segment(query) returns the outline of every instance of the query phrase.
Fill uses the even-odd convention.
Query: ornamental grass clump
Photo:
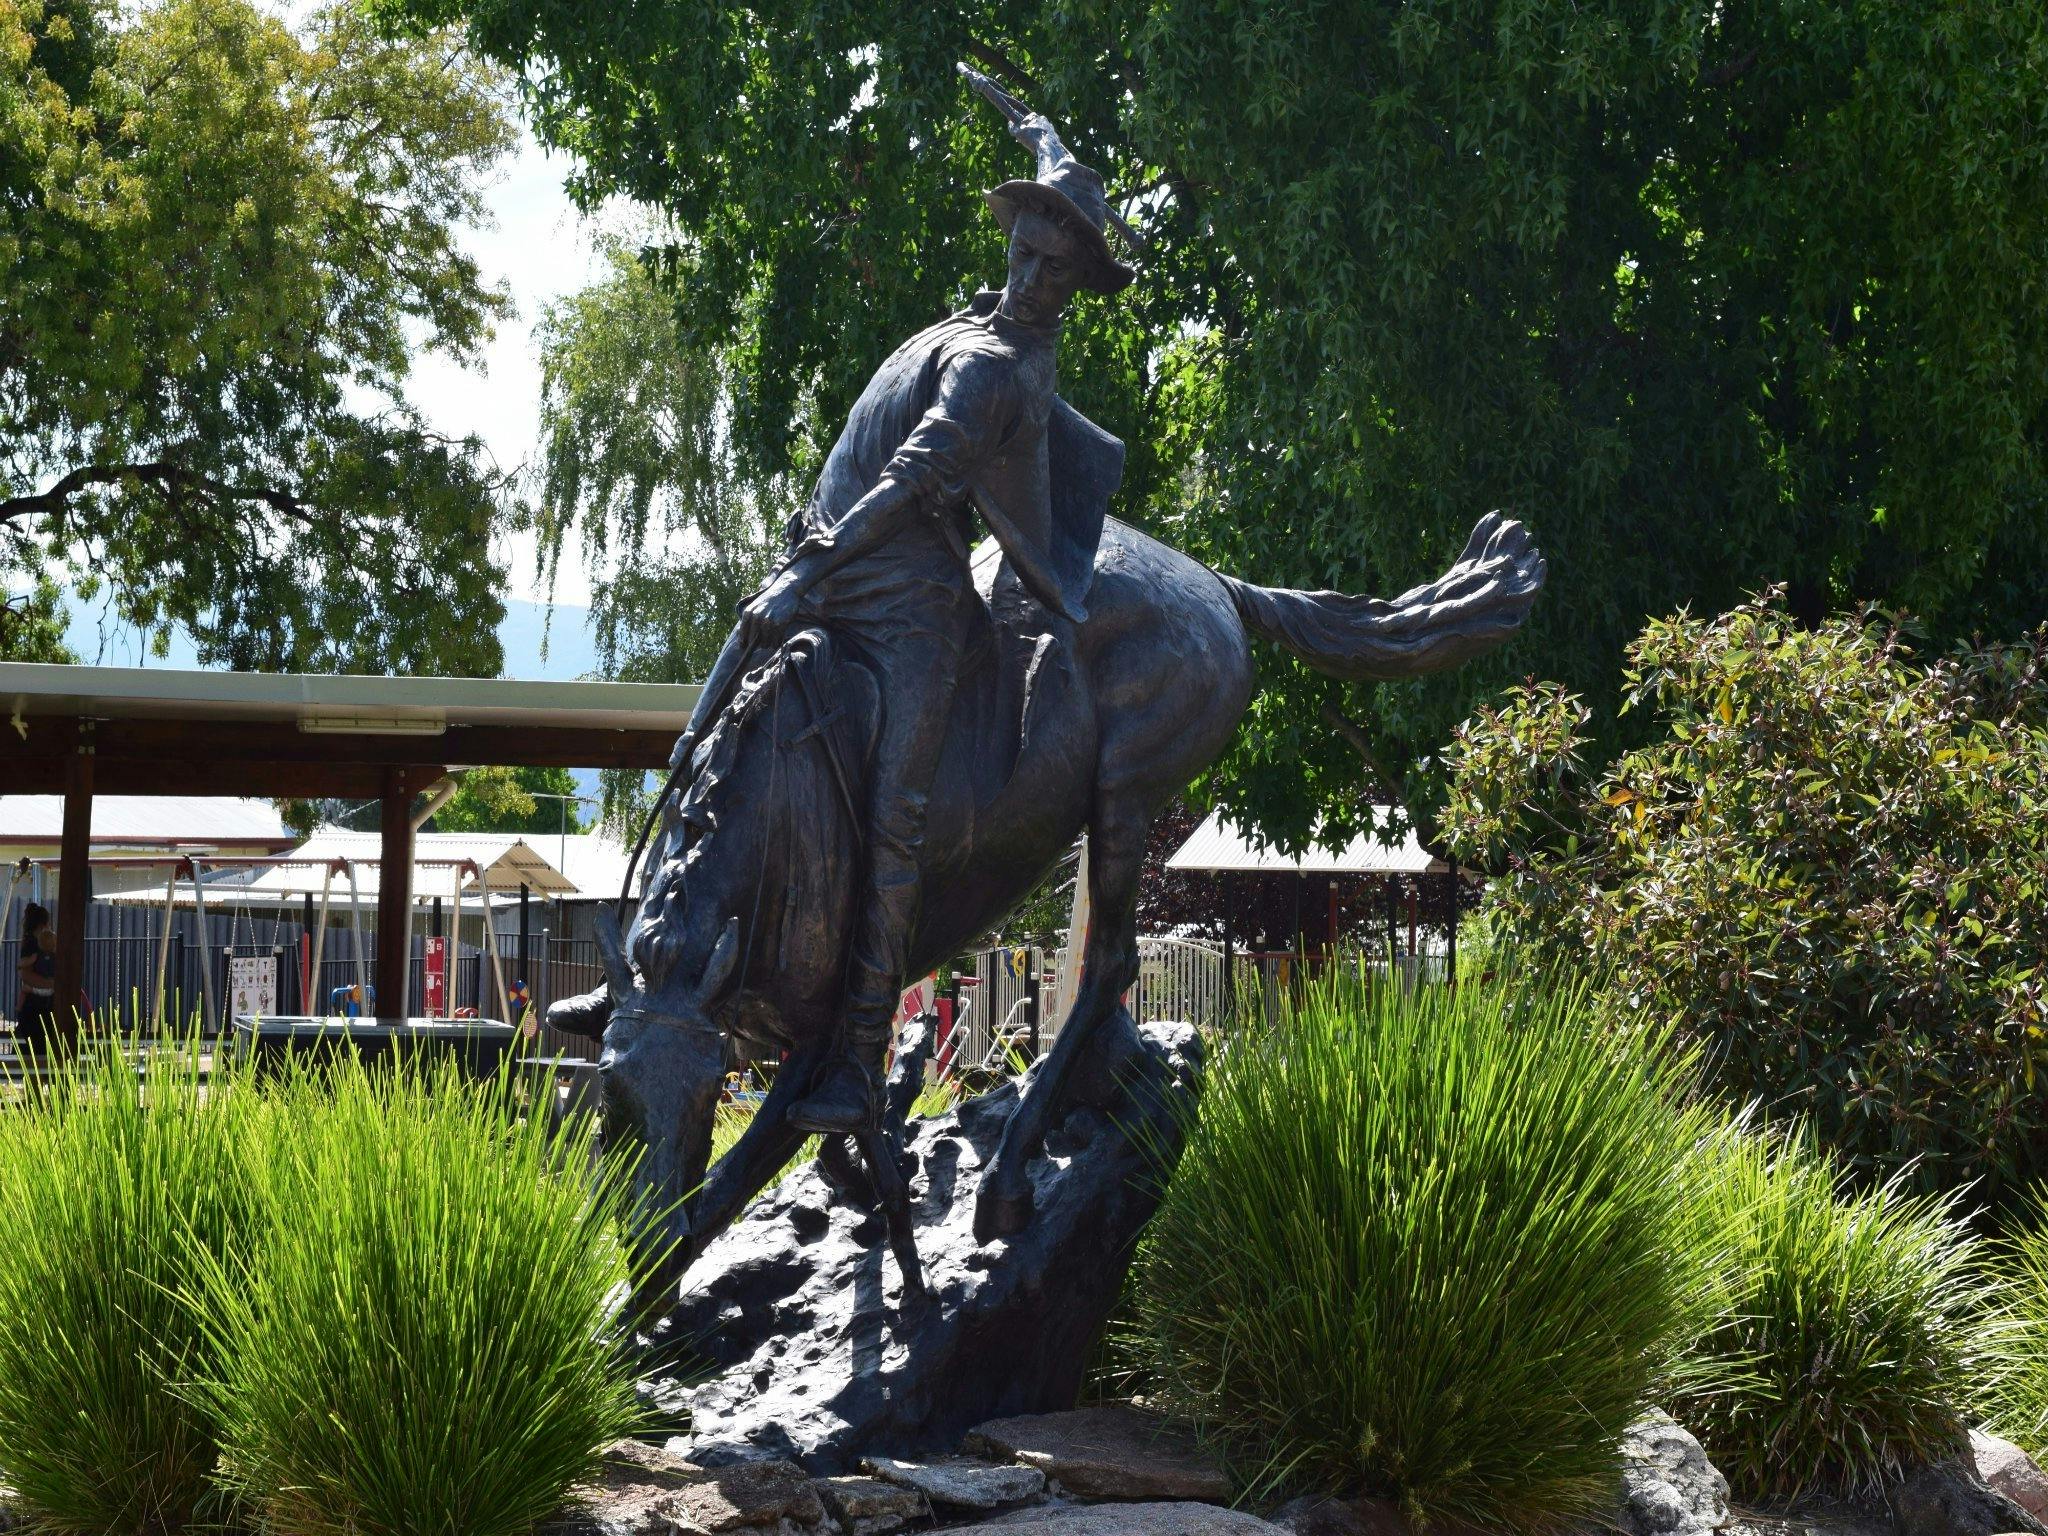
[[[2048,1453],[2048,1187],[2036,1187],[2029,1196],[2012,1227],[1995,1242],[1986,1270],[1996,1308],[1995,1333],[1997,1368],[1986,1374],[1990,1385],[1981,1400],[1989,1430],[2019,1445],[2038,1460]]]
[[[1991,1366],[1976,1243],[1958,1214],[1956,1197],[1911,1194],[1900,1175],[1876,1187],[1853,1188],[1805,1133],[1770,1135],[1730,1129],[1702,1156],[1697,1199],[1723,1238],[1725,1286],[1716,1315],[1691,1353],[1697,1385],[1670,1404],[1672,1413],[1699,1437],[1739,1498],[1789,1504],[1809,1496],[1873,1493],[1917,1464],[1952,1456],[1964,1433],[1963,1413]]]
[[[348,1061],[280,1089],[264,1192],[273,1217],[244,1262],[211,1265],[202,1286],[218,1368],[203,1394],[219,1418],[223,1475],[248,1515],[269,1529],[310,1536],[393,1536],[430,1530],[446,1536],[512,1536],[557,1510],[571,1486],[596,1472],[601,1448],[634,1428],[637,1414],[624,1354],[631,1332],[619,1309],[634,1277],[619,1231],[629,1197],[621,1166],[590,1170],[582,1136],[551,1137],[544,1115],[521,1119],[509,1079],[476,1085],[448,1065],[371,1071]]]
[[[179,1529],[202,1517],[212,1502],[217,1430],[211,1413],[183,1390],[189,1378],[212,1367],[211,1343],[202,1320],[181,1293],[196,1255],[217,1258],[243,1249],[261,1216],[246,1175],[257,1100],[216,1081],[214,1092],[201,1088],[196,1051],[188,1043],[151,1052],[143,1076],[131,1056],[109,1043],[54,1068],[49,1079],[0,1113],[0,1480],[14,1489],[35,1528],[58,1533],[153,1533]]]
[[[1675,1172],[1701,1134],[1701,1117],[1682,1103],[1694,1067],[1661,1036],[1600,1027],[1580,990],[1543,986],[1398,989],[1350,982],[1317,988],[1263,1032],[1238,1037],[1218,1060],[1132,1279],[1134,1365],[1158,1396],[1214,1436],[1248,1493],[1311,1488],[1393,1497],[1413,1515],[1523,1531],[1563,1527],[1602,1508],[1616,1484],[1618,1438],[1709,1305],[1706,1262]]]

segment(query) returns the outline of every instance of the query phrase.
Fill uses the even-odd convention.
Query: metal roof
[[[473,860],[483,871],[494,894],[516,893],[522,883],[541,895],[575,895],[578,889],[532,844],[517,834],[417,833],[414,839],[413,899],[417,903],[439,896],[452,899],[459,890],[469,896],[480,890],[477,880],[453,866],[433,860]],[[379,889],[381,842],[377,833],[321,829],[292,851],[293,858],[347,860],[354,864],[365,900]],[[309,864],[262,867],[254,871],[243,887],[252,895],[300,895],[320,892],[325,878],[321,867]]]
[[[1390,846],[1379,839],[1377,832],[1362,834],[1335,852],[1317,845],[1290,859],[1276,847],[1258,848],[1219,811],[1212,811],[1181,848],[1168,859],[1166,868],[1178,871],[1314,874],[1414,874],[1447,872],[1450,867],[1423,848],[1412,829],[1405,830],[1400,841]]]
[[[190,845],[259,844],[281,850],[296,840],[296,835],[284,827],[272,803],[262,799],[108,795],[93,799],[90,838],[95,843],[169,848]],[[55,795],[0,795],[0,844],[57,843],[62,831],[63,797]]]
[[[0,705],[14,721],[53,715],[107,719],[256,720],[293,721],[312,730],[358,728],[363,721],[392,723],[396,729],[430,730],[456,724],[682,730],[701,690],[694,684],[260,673],[0,662]]]

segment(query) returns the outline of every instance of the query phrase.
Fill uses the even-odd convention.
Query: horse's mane
[[[830,794],[851,810],[858,787],[848,781],[847,755],[831,737],[841,715],[821,698],[816,672],[832,665],[832,643],[818,631],[804,631],[792,637],[745,674],[694,752],[687,772],[660,811],[662,856],[647,878],[633,945],[634,959],[650,987],[658,986],[695,938],[709,940],[728,917],[740,916],[752,941],[755,920],[779,923],[781,903],[767,903],[745,882],[768,850],[761,837],[788,835],[799,802]],[[693,908],[736,906],[732,897],[744,891],[753,897],[736,911],[713,911],[702,935],[689,923]],[[799,750],[816,737],[821,751]],[[808,856],[823,857],[825,850],[811,847]]]

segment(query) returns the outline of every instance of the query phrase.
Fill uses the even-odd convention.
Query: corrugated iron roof
[[[1190,871],[1322,874],[1411,874],[1447,872],[1449,866],[1422,847],[1411,828],[1405,831],[1401,840],[1391,846],[1381,841],[1377,832],[1363,834],[1336,851],[1317,846],[1292,859],[1273,846],[1258,848],[1219,811],[1213,811],[1166,863],[1169,870]]]
[[[141,846],[259,844],[287,847],[295,836],[283,826],[271,801],[251,798],[103,795],[93,799],[90,833],[94,842]],[[0,795],[0,843],[56,842],[62,835],[63,797],[55,795]]]

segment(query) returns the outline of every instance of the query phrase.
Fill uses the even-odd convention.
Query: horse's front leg
[[[1084,947],[1082,981],[1049,1057],[1032,1076],[983,1176],[976,1204],[975,1231],[980,1242],[1021,1231],[1033,1214],[1033,1197],[1026,1167],[1039,1151],[1054,1115],[1064,1108],[1064,1091],[1074,1065],[1088,1053],[1103,1024],[1115,1015],[1122,995],[1137,978],[1135,901],[1147,827],[1143,814],[1099,818],[1089,835],[1091,924]]]
[[[803,1144],[807,1134],[789,1123],[788,1109],[804,1095],[828,1048],[813,1044],[794,1053],[776,1073],[774,1082],[738,1141],[721,1157],[690,1206],[690,1259],[694,1259],[772,1181]]]

